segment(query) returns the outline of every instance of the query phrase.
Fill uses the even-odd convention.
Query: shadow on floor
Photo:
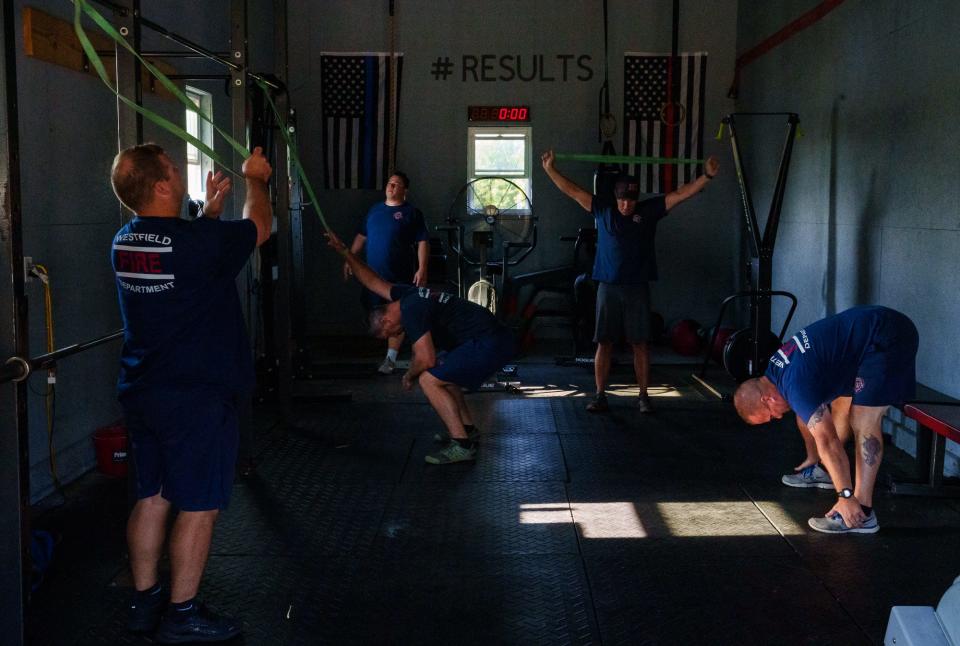
[[[435,467],[422,462],[441,426],[420,394],[402,393],[397,377],[341,379],[336,386],[352,391],[352,402],[301,405],[291,423],[265,424],[257,434],[255,470],[236,483],[230,508],[221,515],[201,594],[211,605],[244,618],[243,644],[589,644],[655,644],[880,643],[891,604],[933,605],[960,570],[960,508],[954,501],[896,497],[880,492],[875,505],[882,529],[874,536],[824,536],[808,531],[805,519],[831,508],[831,492],[783,488],[778,477],[799,460],[802,445],[790,419],[758,430],[743,426],[728,405],[711,398],[690,379],[691,366],[655,366],[657,414],[642,417],[632,407],[629,369],[614,374],[621,388],[608,415],[591,415],[582,408],[592,388],[592,370],[530,361],[520,366],[524,390],[468,395],[482,432],[477,463]],[[137,644],[149,641],[123,632],[123,607],[129,584],[124,557],[125,483],[92,474],[70,487],[67,503],[38,515],[35,524],[61,536],[53,567],[33,599],[28,619],[31,644]]]

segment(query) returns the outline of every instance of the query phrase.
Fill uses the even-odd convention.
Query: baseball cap
[[[618,178],[614,187],[614,194],[617,199],[623,199],[634,200],[638,199],[639,193],[639,185],[638,181],[635,177],[623,175]]]

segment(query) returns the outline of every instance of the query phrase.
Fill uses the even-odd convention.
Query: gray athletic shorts
[[[651,309],[648,283],[618,285],[600,282],[597,293],[595,342],[620,342],[637,343],[646,342],[650,336],[650,317]]]

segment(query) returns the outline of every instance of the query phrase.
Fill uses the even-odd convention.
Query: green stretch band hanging
[[[242,178],[242,174],[234,171],[227,162],[211,148],[179,126],[122,95],[111,83],[101,60],[83,29],[81,22],[81,9],[109,36],[137,58],[154,77],[189,109],[211,125],[235,151],[245,159],[252,153],[218,126],[206,115],[199,111],[194,103],[167,77],[157,68],[139,55],[102,15],[90,6],[86,0],[75,0],[74,27],[83,49],[103,82],[123,102],[152,122],[197,148],[226,170]],[[286,144],[292,162],[325,230],[332,232],[321,211],[314,191],[302,167],[295,146],[271,97],[267,85],[258,79],[257,84],[263,92],[272,109],[279,130]]]
[[[258,79],[257,84],[263,92],[271,108],[280,132],[286,144],[289,157],[308,195],[310,202],[315,209],[322,225],[326,231],[333,233],[332,229],[328,225],[319,206],[319,203],[315,194],[313,188],[304,171],[298,156],[295,145],[287,129],[284,125],[283,120],[270,95],[268,86]]]
[[[660,157],[630,156],[583,154],[577,154],[555,153],[555,159],[560,160],[575,161],[595,163],[620,164],[701,164],[705,161],[701,159],[668,158]]]
[[[136,57],[155,78],[190,110],[197,114],[199,118],[209,123],[224,139],[229,145],[245,159],[250,156],[251,152],[214,123],[211,118],[199,111],[190,99],[168,78],[157,68],[140,56],[101,14],[91,7],[86,0],[74,0],[75,7],[74,18],[74,30],[87,57],[104,84],[124,103],[150,121],[184,141],[194,146],[226,170],[239,177],[243,176],[231,168],[229,163],[225,160],[210,147],[181,127],[121,94],[111,81],[101,60],[82,26],[81,16],[84,12],[112,39]]]

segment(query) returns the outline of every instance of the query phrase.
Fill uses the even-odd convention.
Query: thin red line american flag
[[[679,89],[677,97],[672,97],[670,54],[628,53],[624,60],[624,151],[627,156],[702,158],[703,148],[703,119],[707,54],[703,52],[678,54],[674,69],[679,76]],[[640,191],[647,193],[667,193],[695,179],[702,170],[702,165],[686,164],[665,165],[659,164],[630,164],[626,171],[640,178]],[[669,124],[664,121],[664,108],[671,101],[682,106],[682,120],[675,115]]]

